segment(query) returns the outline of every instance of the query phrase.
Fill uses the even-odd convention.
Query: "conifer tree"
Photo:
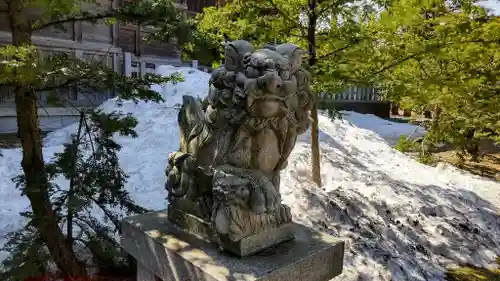
[[[149,87],[153,84],[160,84],[178,80],[178,77],[163,77],[151,75],[135,78],[120,75],[98,62],[90,62],[63,55],[56,55],[42,61],[39,51],[31,39],[35,32],[52,27],[61,27],[65,24],[76,22],[105,23],[123,22],[156,27],[155,37],[165,40],[174,36],[180,44],[189,38],[192,27],[176,4],[169,0],[143,1],[129,2],[116,9],[107,9],[103,12],[85,11],[82,7],[89,4],[99,5],[94,1],[76,0],[6,0],[4,6],[0,6],[0,13],[8,18],[13,44],[0,47],[0,86],[9,87],[14,93],[17,116],[18,134],[21,142],[23,175],[15,179],[23,194],[29,199],[31,210],[23,215],[27,218],[26,228],[12,235],[6,247],[13,255],[5,263],[6,277],[20,279],[18,273],[22,275],[28,273],[27,268],[43,271],[48,260],[66,276],[87,276],[85,261],[77,255],[79,248],[89,249],[97,259],[111,249],[115,249],[111,240],[104,238],[116,229],[116,225],[110,228],[85,212],[92,206],[100,208],[107,219],[116,224],[117,214],[115,208],[120,207],[127,212],[143,210],[131,201],[122,186],[126,178],[118,165],[116,154],[119,147],[111,138],[114,132],[133,136],[133,117],[121,116],[117,113],[107,114],[103,112],[86,113],[84,118],[93,137],[95,151],[89,156],[81,155],[78,148],[84,143],[72,142],[53,164],[46,164],[43,154],[38,111],[39,106],[38,93],[54,91],[63,88],[91,89],[96,92],[115,91],[120,99],[137,101],[142,100],[161,102],[161,97]],[[62,175],[71,180],[70,189],[56,186],[50,181],[57,175]],[[69,101],[54,95],[55,101],[68,105]],[[41,12],[34,15],[34,9]],[[87,132],[86,128],[80,132]]]

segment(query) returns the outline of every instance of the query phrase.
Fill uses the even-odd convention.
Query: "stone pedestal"
[[[126,251],[137,259],[138,267],[138,281],[154,281],[158,280],[169,281],[277,281],[281,280],[290,281],[327,281],[340,274],[342,270],[344,251],[344,241],[298,224],[293,224],[295,239],[270,248],[261,252],[242,258],[218,250],[216,246],[201,239],[187,234],[169,221],[166,210],[129,217],[122,222],[122,245]]]
[[[204,221],[197,217],[176,208],[169,207],[167,212],[170,222],[189,234],[193,235],[208,242],[217,241],[218,238],[222,244],[225,251],[228,251],[240,257],[245,257],[275,245],[294,239],[295,225],[291,222],[267,229],[255,234],[245,237],[238,241],[231,241],[228,237],[222,236],[216,237],[217,233],[214,233],[211,223]]]

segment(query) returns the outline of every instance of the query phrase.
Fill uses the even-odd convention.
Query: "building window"
[[[144,66],[148,69],[153,69],[154,71],[155,67],[155,64],[153,63],[146,63],[146,66]]]
[[[131,67],[139,67],[139,63],[135,61],[132,61],[131,63]]]
[[[134,72],[136,71],[132,72],[131,71],[131,76],[135,78],[139,77],[138,76],[138,72]]]

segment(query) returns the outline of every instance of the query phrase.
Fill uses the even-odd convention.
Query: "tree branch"
[[[72,245],[73,241],[73,224],[74,212],[72,204],[72,198],[74,194],[75,188],[75,180],[77,171],[78,153],[79,146],[80,144],[81,132],[83,125],[83,121],[85,117],[84,113],[82,111],[80,115],[79,127],[78,128],[77,135],[73,142],[74,147],[73,150],[71,172],[70,184],[68,193],[67,216],[67,240],[68,244]]]
[[[303,38],[303,39],[307,37],[304,35],[297,34],[289,32],[288,35],[293,37],[302,38]]]
[[[334,7],[339,5],[339,1],[333,1],[333,3],[329,5],[327,5],[318,11],[317,15],[319,16],[317,17],[321,17],[323,14],[324,13],[330,9]]]
[[[279,8],[273,0],[267,0],[267,1],[278,13],[292,25],[296,28],[303,30],[303,27],[299,25],[298,20],[293,20],[288,14],[284,13],[282,9]]]
[[[428,52],[430,51],[426,50],[423,50],[425,51],[417,52],[417,53],[406,56],[397,61],[392,63],[373,73],[369,76],[373,76],[381,73],[402,63],[411,59],[413,59],[419,56]]]
[[[86,119],[84,119],[84,123],[86,131],[89,137],[91,147],[92,151],[93,160],[95,161],[95,155],[96,153],[92,137],[92,132],[88,123]]]
[[[354,41],[347,45],[339,48],[331,52],[326,54],[319,57],[317,58],[320,59],[324,59],[333,55],[335,55],[340,52],[350,48],[354,46],[362,40],[360,39],[355,39]]]
[[[121,9],[119,10],[113,10],[98,14],[86,15],[81,15],[65,18],[60,19],[52,21],[46,22],[32,28],[33,31],[37,31],[54,25],[58,25],[66,23],[74,22],[89,21],[93,21],[102,20],[115,17],[125,21],[135,21],[139,22],[150,21],[168,21],[163,17],[159,15],[152,18],[152,16],[139,13],[132,11],[132,12],[125,10]]]
[[[117,16],[119,15],[119,11],[111,11],[101,14],[90,15],[84,16],[79,16],[61,19],[47,22],[44,23],[31,29],[34,31],[40,30],[54,25],[58,25],[71,22],[82,21],[89,21],[100,20]]]
[[[47,116],[51,116],[50,115],[46,109],[42,104],[38,98],[37,101],[37,102],[40,108],[42,108],[47,115]]]
[[[421,63],[421,61],[417,59],[415,59],[417,62],[420,68],[426,76],[428,78],[430,77],[426,70]]]
[[[374,76],[394,67],[398,65],[411,59],[414,59],[419,56],[431,52],[434,48],[440,49],[445,47],[449,45],[458,44],[478,43],[485,44],[500,44],[500,42],[496,40],[491,40],[476,39],[472,40],[468,40],[459,42],[450,42],[440,43],[433,45],[428,46],[428,47],[421,51],[404,57],[396,61],[369,75],[365,76],[365,78]]]
[[[79,76],[81,77],[73,77],[68,79],[63,83],[56,85],[49,86],[42,88],[35,88],[34,90],[38,92],[51,91],[53,91],[62,88],[68,87],[72,84],[77,82],[84,77]]]

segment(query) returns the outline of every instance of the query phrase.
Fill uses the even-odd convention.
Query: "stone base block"
[[[294,229],[295,227],[293,223],[287,223],[277,227],[268,229],[257,234],[246,237],[238,241],[231,241],[224,236],[220,237],[220,241],[223,245],[224,250],[228,251],[240,257],[248,256],[272,246],[294,239]],[[195,236],[208,242],[212,242],[216,239],[211,226],[210,223],[190,214],[176,208],[170,208],[168,210],[168,218],[171,222],[190,234]]]
[[[240,258],[225,252],[221,252],[212,244],[187,234],[169,221],[167,215],[167,211],[159,211],[146,214],[134,216],[125,219],[122,224],[122,246],[130,254],[136,258],[141,267],[147,269],[162,280],[167,281],[312,281],[327,281],[342,273],[344,250],[344,241],[298,224],[293,224],[295,239],[272,247],[250,256]]]

